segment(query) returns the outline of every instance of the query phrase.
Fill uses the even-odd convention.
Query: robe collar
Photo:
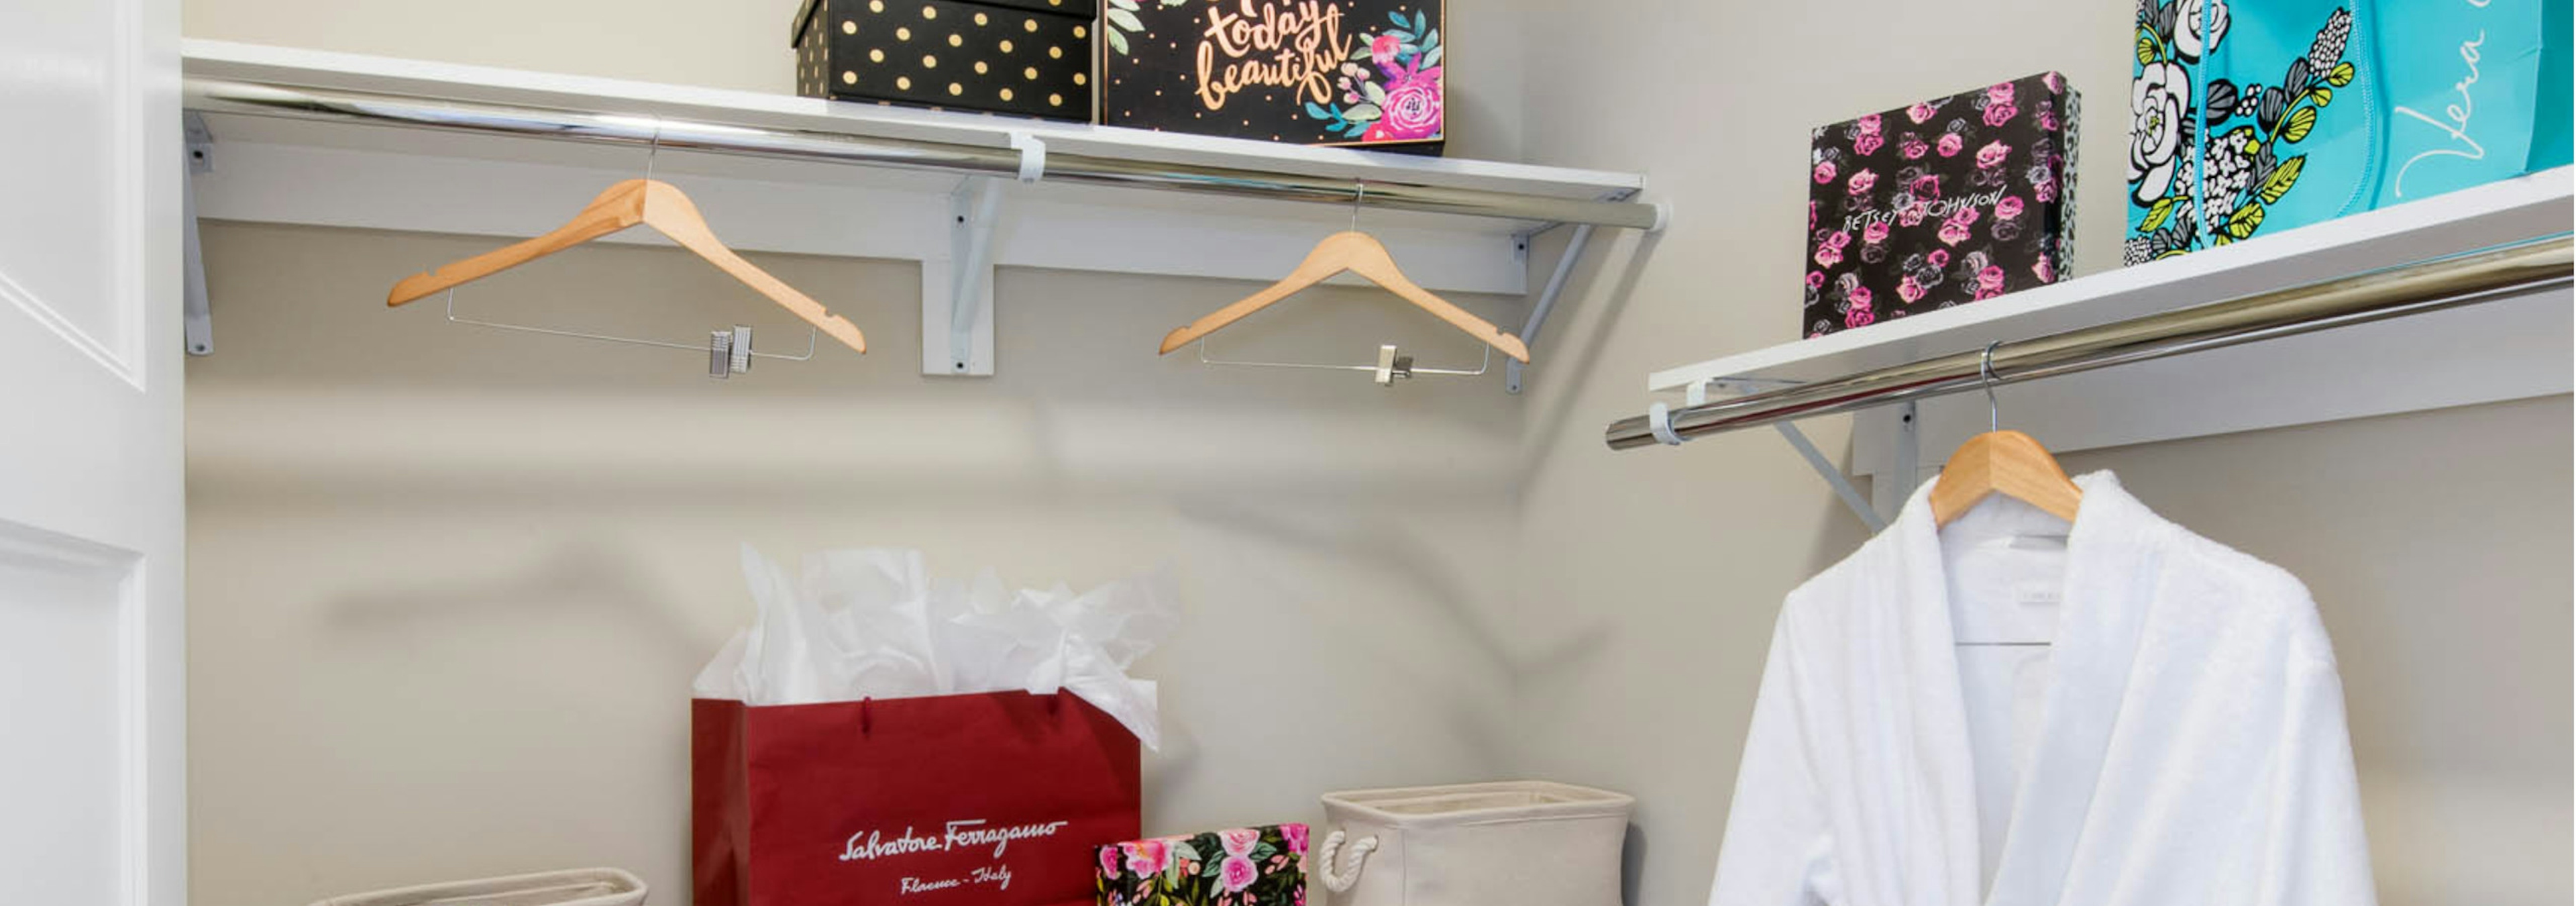
[[[2044,906],[2056,903],[2083,831],[2128,684],[2154,589],[2154,573],[2178,527],[2145,508],[2106,471],[2075,478],[2085,495],[2068,537],[2065,583],[2035,746],[2018,785],[1992,888],[1982,899],[1978,894],[1982,862],[1974,778],[1942,547],[1929,500],[1933,482],[1918,488],[1888,532],[1905,578],[1900,606],[1914,715],[1906,768],[1918,787],[1914,800],[1943,832],[1917,836],[1907,855],[1918,871],[1938,864],[1939,890],[1916,889],[1909,903],[1924,906]]]

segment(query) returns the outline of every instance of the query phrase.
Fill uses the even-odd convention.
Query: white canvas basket
[[[1543,903],[1552,906],[1617,906],[1621,900],[1621,852],[1634,799],[1622,794],[1555,783],[1527,781],[1344,792],[1324,796],[1327,835],[1318,854],[1316,873],[1334,906],[1493,906],[1505,903]]]
[[[618,869],[595,868],[426,885],[330,898],[315,902],[314,906],[642,906],[649,890],[635,875]]]

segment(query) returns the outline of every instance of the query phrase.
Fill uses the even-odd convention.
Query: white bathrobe
[[[2077,479],[2086,494],[2073,527],[2013,499],[1990,498],[1947,528],[1936,528],[1924,487],[1889,529],[1790,595],[1780,614],[1752,717],[1711,898],[1712,906],[2199,906],[2371,906],[2374,896],[2336,664],[2306,589],[2286,572],[2192,534],[2149,511],[2105,472]],[[1957,646],[1960,641],[2017,641],[2023,646]]]

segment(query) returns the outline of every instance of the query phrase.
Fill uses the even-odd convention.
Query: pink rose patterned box
[[[1813,131],[1802,335],[1814,337],[2051,283],[2068,273],[2071,257],[2078,98],[2058,73],[2050,72],[1819,128]]]
[[[1101,846],[1096,851],[1098,866],[1097,906],[1306,906],[1304,859],[1309,841],[1307,824],[1285,824],[1133,841]]]

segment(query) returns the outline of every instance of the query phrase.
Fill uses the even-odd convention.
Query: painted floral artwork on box
[[[1308,842],[1308,827],[1300,823],[1123,842],[1098,847],[1098,906],[1304,906],[1306,900],[1304,859]]]
[[[1103,122],[1110,125],[1307,144],[1434,148],[1446,137],[1446,48],[1442,31],[1443,3],[1417,0],[1107,0],[1103,10]]]

